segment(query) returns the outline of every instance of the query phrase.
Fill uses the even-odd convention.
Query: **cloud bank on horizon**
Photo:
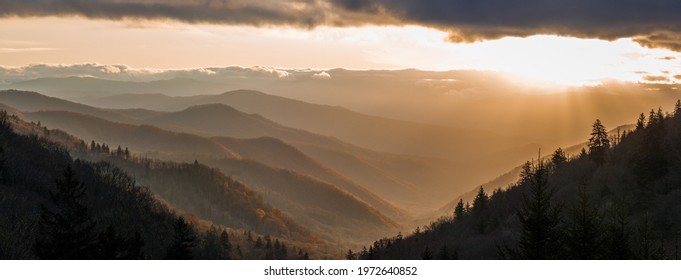
[[[673,0],[433,0],[426,1],[410,0],[274,0],[258,1],[236,0],[92,0],[88,1],[78,0],[0,0],[0,17],[14,17],[79,16],[96,19],[120,20],[124,19],[175,20],[191,23],[266,26],[278,25],[312,28],[319,26],[402,25],[416,25],[432,27],[449,32],[451,40],[455,42],[468,42],[512,36],[522,37],[540,34],[550,34],[576,37],[612,40],[620,38],[633,38],[642,45],[655,48],[666,48],[681,52],[681,2]]]
[[[115,65],[91,63],[83,64],[36,64],[19,67],[10,67],[0,66],[0,85],[43,78],[86,77],[119,81],[146,82],[151,81],[173,79],[194,79],[206,81],[220,81],[226,79],[263,79],[286,80],[298,78],[332,78],[327,72],[311,69],[296,70],[257,66],[251,67],[242,67],[238,66],[172,69],[133,68],[126,65]]]

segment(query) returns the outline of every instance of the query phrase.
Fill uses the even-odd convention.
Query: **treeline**
[[[207,229],[204,223],[187,220],[170,209],[167,204],[156,199],[154,194],[147,187],[142,187],[124,171],[106,162],[93,163],[81,160],[73,160],[65,146],[36,135],[21,135],[15,130],[43,131],[23,122],[15,116],[8,116],[6,112],[0,110],[0,214],[0,259],[225,259],[260,258],[260,252],[250,249],[252,245],[236,231],[222,227],[211,226]],[[295,253],[281,253],[287,246],[276,238],[271,250],[276,258],[299,258]],[[131,158],[122,148],[106,151],[107,146],[95,146],[94,152],[113,154],[121,158]],[[43,136],[57,131],[45,130]]]
[[[598,120],[594,123],[587,147],[577,155],[566,155],[560,148],[546,159],[541,158],[525,164],[519,182],[505,189],[496,189],[490,195],[481,187],[472,203],[459,201],[453,214],[416,230],[406,238],[401,235],[379,240],[359,252],[348,251],[347,259],[678,259],[681,233],[681,158],[681,101],[676,101],[674,113],[666,114],[660,109],[639,116],[635,130],[609,136],[604,125]]]
[[[296,223],[283,212],[267,204],[260,195],[241,183],[225,175],[218,170],[209,167],[196,161],[192,163],[182,163],[156,160],[130,154],[129,149],[120,147],[109,151],[106,144],[92,141],[89,147],[80,146],[75,148],[77,156],[92,161],[107,161],[124,170],[136,178],[139,183],[149,187],[151,191],[175,207],[191,213],[201,219],[232,228],[251,230],[261,235],[272,235],[288,239],[303,240],[309,240],[311,235],[310,231]]]

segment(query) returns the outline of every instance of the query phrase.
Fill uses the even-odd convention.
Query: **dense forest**
[[[454,213],[417,229],[407,237],[400,235],[379,240],[358,252],[348,251],[346,258],[351,259],[678,259],[681,230],[681,148],[681,101],[677,101],[673,114],[664,114],[660,108],[639,116],[634,130],[621,132],[609,136],[604,125],[598,119],[594,123],[587,147],[577,155],[568,155],[560,148],[547,157],[541,157],[525,164],[518,182],[505,189],[495,189],[490,195],[481,186],[472,202],[459,201]]]
[[[286,239],[307,238],[310,234],[281,213],[265,204],[260,197],[241,184],[203,165],[152,161],[133,156],[126,148],[111,149],[105,144],[92,143],[91,147],[62,132],[24,122],[16,116],[0,110],[0,212],[4,213],[0,218],[0,259],[295,259],[310,258],[307,252],[284,241]],[[85,156],[91,159],[114,158],[122,159],[117,164],[128,163],[127,169],[139,172],[135,175],[150,181],[159,180],[164,181],[142,186],[128,173],[110,162],[84,160]],[[213,201],[200,204],[196,203],[197,195]],[[187,181],[190,176],[195,184],[189,189]],[[82,158],[73,160],[71,153],[77,153]],[[205,205],[199,210],[196,205]],[[253,207],[253,211],[244,211]]]

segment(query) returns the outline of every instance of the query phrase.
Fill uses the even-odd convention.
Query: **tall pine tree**
[[[605,127],[598,118],[594,123],[592,129],[591,136],[588,141],[589,155],[592,160],[597,163],[601,164],[605,161],[608,151],[610,147],[610,141]]]
[[[555,259],[559,257],[558,252],[561,245],[561,235],[559,227],[561,222],[560,217],[560,207],[553,205],[552,200],[553,192],[548,185],[548,173],[541,160],[540,160],[530,175],[530,196],[523,196],[523,206],[518,215],[522,225],[521,237],[517,249],[508,251],[510,257],[517,259],[529,259],[533,260],[550,259]]]
[[[566,162],[567,162],[567,157],[565,153],[562,149],[563,148],[559,148],[554,151],[554,152],[551,157],[551,166],[555,169],[559,168],[561,166]]]
[[[472,216],[475,220],[477,229],[480,233],[484,233],[488,220],[487,210],[489,206],[489,197],[484,190],[485,189],[481,186],[473,202],[472,212]]]
[[[174,230],[174,238],[173,242],[167,251],[166,255],[166,259],[175,260],[187,260],[193,258],[193,248],[196,247],[196,235],[193,228],[190,224],[186,222],[184,218],[180,216],[175,221],[173,226]]]
[[[454,215],[454,219],[457,221],[461,221],[464,217],[466,214],[466,209],[465,207],[462,199],[460,199],[455,208]]]
[[[34,250],[37,256],[42,259],[92,259],[97,257],[98,250],[96,242],[97,237],[94,231],[95,224],[89,216],[87,207],[83,203],[86,189],[83,183],[78,181],[70,164],[63,173],[63,178],[56,181],[56,187],[54,191],[50,191],[50,199],[53,205],[41,205],[40,219],[38,225],[38,234],[34,246]]]
[[[646,123],[646,119],[644,113],[640,113],[639,118],[638,117],[635,129],[638,130],[643,130],[641,129],[645,128]]]

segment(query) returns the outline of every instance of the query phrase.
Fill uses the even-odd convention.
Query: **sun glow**
[[[645,82],[647,77],[673,76],[672,72],[679,73],[678,53],[663,50],[647,49],[629,39],[622,39],[614,41],[607,41],[591,39],[581,39],[552,36],[534,36],[527,38],[504,38],[499,40],[473,44],[469,48],[470,53],[480,53],[469,62],[471,67],[505,72],[524,77],[530,81],[554,83],[560,85],[594,85],[606,80],[614,80],[636,82]]]
[[[511,37],[474,43],[456,44],[444,40],[447,34],[437,30],[416,27],[412,27],[402,31],[415,40],[394,39],[401,37],[385,36],[394,48],[374,53],[374,61],[406,67],[417,64],[417,68],[435,70],[467,69],[499,71],[520,78],[529,83],[537,83],[568,86],[596,85],[607,80],[638,82],[671,83],[681,82],[678,78],[681,73],[681,57],[679,53],[667,50],[645,48],[630,39],[622,39],[611,41],[592,39],[583,39],[550,35],[538,35],[525,38]]]
[[[41,18],[37,19],[5,19],[0,27],[0,38],[13,38],[9,40],[0,39],[0,61],[6,66],[20,66],[38,63],[69,64],[95,61],[104,64],[123,64],[144,68],[177,68],[238,65],[249,66],[258,65],[281,68],[300,68],[399,69],[412,68],[426,70],[488,70],[502,72],[527,83],[572,86],[595,85],[607,80],[613,80],[652,83],[681,83],[681,54],[673,51],[645,48],[628,38],[611,41],[542,35],[524,38],[512,37],[472,43],[454,43],[447,41],[448,34],[440,30],[416,26],[318,27],[310,30],[287,27],[258,27],[199,24],[193,25],[170,21],[160,22],[123,21],[119,22],[72,19]]]

